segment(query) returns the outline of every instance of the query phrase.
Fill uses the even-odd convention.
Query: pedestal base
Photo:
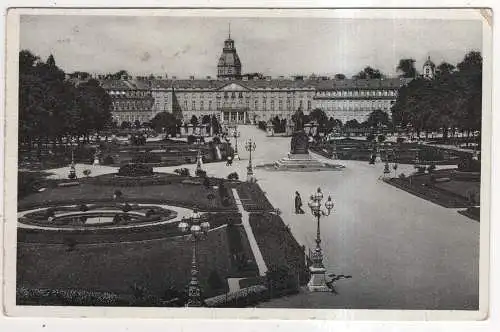
[[[307,285],[307,288],[312,292],[331,292],[330,288],[326,285],[326,272],[325,268],[318,268],[311,266],[310,269],[311,274],[311,278]]]
[[[254,175],[253,174],[251,175],[247,175],[247,182],[252,183],[256,183],[257,181]]]

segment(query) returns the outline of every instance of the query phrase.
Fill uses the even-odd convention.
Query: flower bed
[[[74,246],[79,244],[100,243],[112,243],[126,241],[128,242],[167,238],[185,235],[178,228],[178,223],[172,223],[153,224],[141,225],[140,227],[118,228],[111,228],[77,229],[70,229],[56,228],[52,230],[42,229],[18,228],[17,233],[17,239],[19,243],[69,244],[70,243]],[[236,224],[241,223],[241,217],[239,213],[207,213],[206,217],[210,224],[211,230],[226,224]]]
[[[24,223],[33,225],[50,227],[52,226],[66,228],[73,228],[74,226],[83,227],[105,227],[123,225],[133,225],[165,221],[175,218],[177,214],[176,212],[156,206],[140,206],[136,204],[131,205],[127,204],[92,204],[90,205],[82,204],[78,206],[57,206],[25,214],[20,220]],[[100,216],[113,220],[96,224],[88,224],[85,220],[89,217],[102,217]]]
[[[288,227],[284,224],[282,219],[278,216],[273,214],[262,212],[264,213],[250,213],[250,224],[254,233],[255,237],[267,266],[269,270],[277,269],[283,266],[287,266],[292,274],[298,276],[302,285],[307,281],[307,276],[305,262],[305,255],[303,247],[296,241]]]
[[[408,192],[409,193],[447,208],[456,208],[467,207],[474,205],[462,196],[442,189],[437,186],[430,185],[418,180],[414,181],[412,178],[412,184],[408,179],[391,178],[387,179],[384,179],[385,182]]]

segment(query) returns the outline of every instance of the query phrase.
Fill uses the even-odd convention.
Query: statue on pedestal
[[[304,116],[301,110],[298,110],[292,119],[294,122],[294,131],[292,135],[291,143],[291,147],[290,154],[308,154],[309,139],[307,135],[304,130]]]

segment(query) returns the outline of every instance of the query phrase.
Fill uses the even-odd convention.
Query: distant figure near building
[[[303,214],[305,213],[302,208],[302,202],[301,197],[298,191],[296,191],[295,194],[295,213],[298,214]]]

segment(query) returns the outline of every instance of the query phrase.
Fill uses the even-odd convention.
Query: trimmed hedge
[[[166,173],[152,173],[152,175],[142,176],[122,176],[115,174],[106,174],[86,179],[87,182],[95,185],[106,186],[132,187],[137,186],[164,185],[179,183],[186,179],[186,176],[179,175]]]

